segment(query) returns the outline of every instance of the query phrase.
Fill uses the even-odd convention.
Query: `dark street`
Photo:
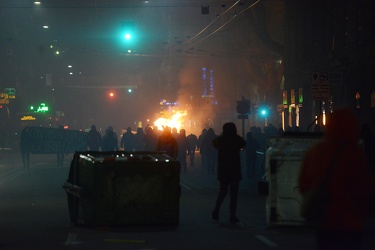
[[[180,221],[177,227],[161,226],[87,227],[77,227],[70,222],[67,204],[67,196],[62,186],[68,176],[69,164],[67,159],[62,168],[55,167],[55,155],[31,155],[31,170],[24,170],[18,154],[0,151],[0,215],[0,249],[13,249],[268,249],[272,248],[283,249],[315,249],[315,240],[311,229],[304,227],[269,227],[266,222],[265,196],[261,196],[257,194],[255,187],[246,180],[242,180],[239,199],[238,216],[242,222],[238,224],[229,224],[228,198],[224,201],[219,223],[214,223],[211,219],[211,211],[217,194],[217,182],[215,176],[209,176],[199,168],[189,169],[187,174],[181,174]],[[374,232],[373,228],[366,232],[365,249],[373,249],[375,245],[370,233]],[[65,157],[70,160],[71,154]]]

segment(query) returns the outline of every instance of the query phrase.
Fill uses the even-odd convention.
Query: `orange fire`
[[[188,114],[187,113],[186,111],[177,111],[173,110],[172,114],[167,118],[168,117],[163,117],[159,118],[154,122],[154,126],[157,126],[158,130],[163,130],[163,127],[167,127],[167,126],[171,128],[176,128],[178,132],[182,128],[183,128],[184,121],[184,117]]]

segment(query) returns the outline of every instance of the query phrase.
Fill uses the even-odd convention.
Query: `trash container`
[[[179,221],[180,175],[180,168],[179,163],[163,153],[155,152],[117,152],[76,152],[72,159],[68,178],[63,187],[68,196],[68,206],[71,221],[76,225],[99,226],[153,225],[178,225]]]
[[[295,225],[306,225],[305,220],[300,214],[300,210],[302,198],[299,190],[298,183],[299,175],[304,155],[306,154],[307,150],[321,140],[322,135],[313,133],[295,133],[271,138],[269,142],[270,146],[266,152],[266,177],[265,182],[259,183],[263,194],[267,195],[266,202],[266,217],[268,226]]]

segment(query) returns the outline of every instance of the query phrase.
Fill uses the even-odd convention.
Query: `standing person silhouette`
[[[135,151],[135,136],[132,132],[131,127],[128,127],[126,132],[124,133],[123,134],[120,143],[120,147],[121,147],[123,151]]]
[[[217,178],[220,183],[220,188],[212,214],[213,221],[219,221],[219,214],[221,205],[229,189],[230,195],[230,223],[238,223],[239,221],[236,214],[237,210],[237,200],[239,188],[239,183],[242,177],[241,170],[240,150],[244,148],[246,144],[245,140],[237,134],[237,129],[235,124],[231,122],[223,124],[222,134],[214,139],[212,143],[218,151],[218,161]]]
[[[108,147],[108,142],[111,141],[107,139],[109,138],[105,138],[109,135],[113,137],[116,142],[116,150],[118,150],[118,144],[119,146],[118,140],[118,136],[116,132],[114,131],[113,126],[109,125],[111,126],[108,126],[105,132],[105,136],[104,134],[102,141],[103,140],[102,144],[103,142],[103,145],[105,140],[106,142]],[[108,151],[107,149],[106,151]],[[112,133],[109,133],[110,132]]]
[[[212,143],[215,138],[217,138],[217,136],[213,128],[209,128],[206,133],[203,139],[203,141],[201,147],[203,152],[205,152],[206,158],[206,166],[208,175],[215,175],[217,162],[217,151]]]
[[[178,145],[176,140],[172,135],[170,127],[165,127],[162,135],[158,137],[157,147],[157,151],[165,152],[168,155],[173,159],[176,160],[178,155]]]
[[[117,141],[115,136],[113,130],[108,130],[106,135],[103,138],[102,147],[102,151],[118,151],[118,141]]]
[[[87,146],[90,151],[99,151],[99,150],[102,145],[102,137],[100,133],[96,130],[96,126],[92,124],[91,129],[88,133],[87,140]]]
[[[62,139],[59,144],[59,146],[57,154],[56,153],[57,159],[57,166],[59,167],[63,167],[64,159],[64,145],[62,143]],[[64,130],[64,126],[61,125],[57,128],[63,130]]]
[[[246,175],[248,179],[255,179],[257,170],[256,172],[257,154],[257,150],[259,150],[260,146],[258,141],[253,137],[252,132],[248,132],[246,135],[245,159],[246,161]]]
[[[203,141],[204,137],[207,132],[207,129],[203,129],[201,133],[198,138],[197,146],[199,150],[199,152],[201,156],[201,160],[200,165],[201,169],[206,169],[207,167],[206,162],[207,164],[207,158],[206,151],[205,153],[203,147],[202,149]]]
[[[29,169],[30,167],[30,162],[31,144],[29,132],[30,133],[28,126],[22,130],[20,138],[20,147],[23,166],[25,169]]]
[[[189,145],[189,162],[190,162],[189,166],[191,167],[195,167],[195,153],[197,146],[198,139],[196,135],[192,133],[187,136],[187,137]]]
[[[134,136],[135,147],[135,151],[140,151],[144,150],[144,140],[143,140],[145,135],[144,131],[142,127],[138,127],[136,131],[136,134]]]
[[[365,220],[369,212],[369,199],[373,185],[373,180],[364,153],[359,146],[359,125],[356,116],[348,109],[337,109],[327,117],[327,123],[323,140],[319,142],[306,152],[303,162],[299,179],[299,187],[300,191],[303,196],[316,189],[323,186],[328,200],[324,204],[324,212],[319,213],[319,217],[313,221],[316,231],[317,243],[318,249],[337,249],[344,250],[348,249],[353,250],[361,249],[361,233],[364,227]]]
[[[143,138],[144,147],[144,151],[156,151],[157,149],[158,136],[155,133],[151,127],[147,127],[145,135]]]
[[[180,129],[180,131],[178,135],[177,134],[176,139],[178,147],[178,152],[177,159],[180,163],[181,168],[180,171],[186,173],[187,171],[187,157],[189,153],[189,147],[188,140],[186,136],[186,130],[184,129]]]

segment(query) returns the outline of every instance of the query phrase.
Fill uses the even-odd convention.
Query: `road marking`
[[[191,190],[193,189],[183,183],[181,183],[179,184],[189,190]]]
[[[76,242],[77,237],[77,233],[69,233],[68,237],[64,244],[66,246],[71,246],[76,245],[82,243],[77,241]]]
[[[142,244],[146,243],[146,240],[140,240],[124,239],[106,239],[103,241],[113,243],[129,243],[138,244]]]
[[[37,163],[30,166],[33,168],[50,168],[50,164],[47,162],[41,162],[43,163]]]
[[[262,235],[255,235],[255,237],[267,245],[267,246],[272,247],[278,247],[277,244],[276,244],[264,236]]]
[[[1,177],[0,181],[0,185],[10,181],[21,175],[25,173],[23,170],[15,169],[13,170],[8,173],[5,174],[8,174],[4,177]]]

